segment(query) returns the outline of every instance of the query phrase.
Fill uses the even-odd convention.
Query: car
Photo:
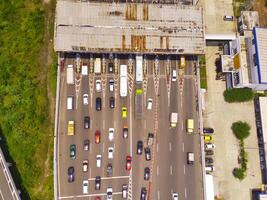
[[[102,156],[100,155],[96,155],[96,167],[99,168],[101,167],[101,162]]]
[[[101,197],[98,196],[94,199],[97,200],[101,200]]]
[[[127,109],[124,105],[122,108],[122,118],[127,118]]]
[[[95,143],[98,144],[100,143],[100,136],[101,134],[99,130],[96,130],[95,133]]]
[[[142,154],[143,148],[143,142],[139,140],[137,143],[137,154],[140,155]]]
[[[150,168],[149,167],[145,167],[144,172],[144,180],[149,180],[150,174]]]
[[[88,170],[88,160],[84,160],[82,166],[83,164],[83,172],[87,172]]]
[[[111,187],[108,187],[107,190],[107,200],[112,200],[112,193],[113,191]]]
[[[89,116],[85,116],[84,119],[84,127],[85,129],[89,129],[90,127],[90,117]]]
[[[108,159],[113,159],[113,157],[114,147],[109,147],[108,150]]]
[[[126,125],[125,124],[122,130],[122,134],[123,138],[127,139],[128,137],[128,126]]]
[[[115,108],[115,98],[114,97],[110,97],[109,100],[109,106],[111,109]]]
[[[147,103],[147,110],[152,110],[153,100],[150,98],[148,98]]]
[[[207,133],[210,134],[214,133],[214,129],[212,128],[203,128],[203,133]]]
[[[85,139],[84,142],[83,149],[86,151],[88,151],[90,147],[90,143],[89,139]]]
[[[96,92],[101,92],[102,89],[101,84],[101,80],[96,80]]]
[[[207,164],[212,164],[213,163],[213,159],[209,157],[207,157],[206,156],[205,161]]]
[[[112,79],[110,80],[109,81],[109,91],[112,92],[114,91],[114,80]]]
[[[109,73],[113,73],[113,65],[114,67],[113,63],[110,62],[108,65],[108,69]]]
[[[113,171],[113,167],[111,163],[108,163],[106,171],[107,171],[107,176],[109,176],[107,177],[112,176]]]
[[[122,187],[122,197],[123,199],[127,199],[128,190],[128,186],[125,184],[123,184]]]
[[[142,187],[141,190],[140,200],[146,200],[147,191],[145,187]]]
[[[205,142],[209,142],[213,141],[213,137],[209,135],[204,135],[204,140]]]
[[[83,194],[88,194],[89,182],[88,180],[83,180],[83,185],[82,183],[83,187]]]
[[[152,146],[153,144],[154,138],[154,134],[152,133],[148,133],[147,144],[148,146]]]
[[[68,181],[69,183],[74,182],[75,178],[74,177],[74,171],[75,173],[74,168],[72,165],[70,168],[69,166],[67,171],[68,177]]]
[[[114,130],[115,132],[114,128],[109,128],[109,130],[108,137],[109,141],[113,141],[114,139]]]
[[[178,200],[178,193],[172,193],[172,200]]]
[[[192,152],[187,152],[187,164],[189,165],[193,165],[194,161],[194,153]]]
[[[206,143],[205,145],[205,149],[213,149],[217,146],[215,144],[211,143]]]
[[[177,73],[176,69],[173,69],[172,72],[172,81],[174,81],[172,82],[177,81]]]
[[[75,144],[71,144],[70,147],[70,159],[75,159],[76,157],[76,145]]]
[[[101,111],[102,107],[102,102],[100,97],[97,97],[96,100],[96,109],[97,111]]]
[[[95,190],[100,190],[101,186],[101,177],[100,176],[96,176],[95,179]]]
[[[131,166],[132,158],[131,156],[127,156],[126,159],[126,170],[129,171],[131,170]]]
[[[83,97],[83,105],[88,105],[89,104],[88,99],[88,94],[84,94]]]
[[[213,155],[214,154],[213,150],[205,150],[206,155]]]
[[[215,171],[215,167],[214,167],[211,165],[206,165],[205,170],[205,171],[209,173],[210,172],[211,172]]]
[[[145,153],[145,157],[146,161],[150,161],[151,159],[151,151],[149,147],[147,147],[144,149]]]

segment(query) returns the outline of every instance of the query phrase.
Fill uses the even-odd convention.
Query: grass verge
[[[207,89],[207,78],[206,67],[205,56],[200,56],[199,60],[200,68],[200,85],[202,89]]]

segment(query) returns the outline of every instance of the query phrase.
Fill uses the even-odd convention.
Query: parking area
[[[231,104],[224,102],[223,93],[226,87],[225,81],[221,80],[216,80],[215,61],[219,53],[219,47],[212,47],[208,46],[206,49],[206,61],[207,73],[208,89],[205,98],[205,109],[203,118],[205,127],[214,127],[214,141],[216,148],[214,153],[215,167],[215,171],[213,172],[215,189],[215,195],[222,197],[228,200],[237,200],[235,199],[249,200],[251,196],[251,189],[260,187],[261,183],[261,176],[257,135],[255,124],[254,102],[253,101],[245,103],[231,103]],[[247,122],[251,127],[251,134],[245,141],[245,150],[248,154],[248,165],[247,176],[242,182],[232,176],[232,172],[233,168],[238,167],[238,160],[239,148],[238,141],[232,133],[231,128],[232,123],[239,120]]]

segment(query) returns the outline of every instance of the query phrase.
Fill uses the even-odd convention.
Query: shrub
[[[249,88],[232,88],[234,89],[225,90],[223,94],[224,96],[224,100],[229,103],[236,102],[244,102],[249,101],[253,99],[254,95],[253,91]]]
[[[234,167],[233,172],[234,177],[238,178],[239,180],[243,180],[245,177],[245,171],[241,168],[235,168]]]
[[[250,127],[248,123],[240,121],[238,121],[233,123],[231,128],[233,132],[237,139],[242,140],[248,137],[250,133]]]

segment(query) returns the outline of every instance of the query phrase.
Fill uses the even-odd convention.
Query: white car
[[[113,191],[111,187],[108,187],[107,190],[107,200],[112,200],[112,193]]]
[[[173,69],[172,72],[172,80],[173,82],[177,80],[177,73],[176,69]]]
[[[114,128],[109,128],[109,134],[108,135],[109,141],[113,141],[114,139],[114,130],[115,132]]]
[[[147,103],[147,110],[152,110],[153,100],[150,98],[148,98]]]
[[[109,91],[112,92],[114,91],[114,80],[109,80]]]
[[[88,94],[84,94],[83,97],[83,105],[88,105]]]
[[[172,193],[172,200],[178,200],[178,193]]]
[[[210,143],[206,143],[205,145],[205,149],[214,149],[216,147],[215,144]]]
[[[102,156],[101,155],[97,155],[96,158],[96,167],[99,168],[101,167],[101,160]]]
[[[114,147],[109,147],[108,150],[108,159],[113,159],[113,157]]]
[[[215,167],[214,167],[210,165],[211,166],[207,166],[206,165],[205,170],[207,173],[215,171]]]
[[[88,170],[88,160],[84,160],[83,163],[83,172],[87,172]]]
[[[96,92],[101,92],[102,88],[101,87],[101,80],[96,80]]]
[[[83,187],[83,194],[88,194],[89,182],[88,180],[83,180],[83,185],[82,183]]]

